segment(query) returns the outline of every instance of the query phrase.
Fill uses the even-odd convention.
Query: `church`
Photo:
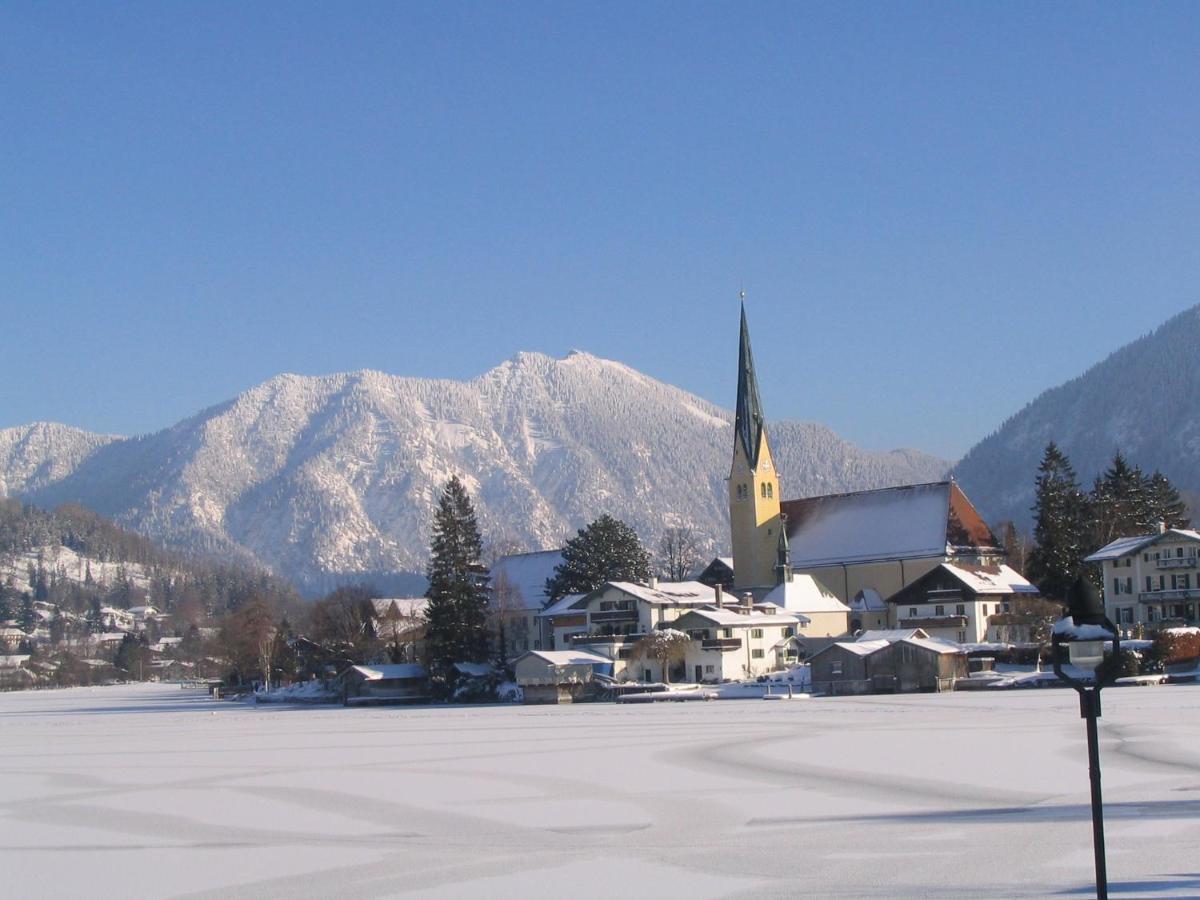
[[[846,614],[848,631],[895,626],[898,615],[886,601],[943,564],[978,570],[1002,569],[1005,555],[992,532],[959,487],[952,480],[790,500],[782,499],[778,472],[773,459],[755,369],[744,303],[741,313],[733,455],[727,486],[733,560],[714,560],[699,580],[721,582],[739,593],[786,608],[798,576],[808,576],[824,589],[819,593],[828,598],[825,611]]]

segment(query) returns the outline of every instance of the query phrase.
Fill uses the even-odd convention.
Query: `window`
[[[982,614],[985,618],[989,613],[987,604],[982,604]]]
[[[1145,578],[1145,591],[1152,591],[1152,576],[1147,575]]]
[[[767,499],[773,499],[773,484],[768,482],[766,486],[767,490]]]
[[[912,617],[916,617],[917,615],[917,608],[910,608],[909,611],[909,616]]]
[[[764,500],[767,496],[767,483],[763,482],[760,486],[760,495]]]
[[[1184,573],[1179,576],[1179,588],[1186,590],[1190,589],[1190,574]]]
[[[959,643],[966,643],[966,632],[961,629],[958,633],[958,639]]]
[[[1143,554],[1143,561],[1148,563],[1149,559],[1149,554],[1148,552]]]
[[[753,649],[751,653],[752,658],[759,659],[764,658],[764,651],[761,649]]]
[[[1184,548],[1181,546],[1176,548],[1176,557],[1181,559],[1184,555]]]
[[[839,659],[831,662],[831,675],[843,675],[843,670],[842,663]]]
[[[940,616],[944,615],[944,605],[935,605],[935,615]]]
[[[704,666],[704,672],[707,674],[712,674],[714,671],[714,667],[711,663]]]
[[[751,638],[756,638],[761,639],[763,636],[763,629],[759,628],[752,628],[750,634]]]
[[[1125,593],[1129,594],[1133,593],[1133,576],[1127,576],[1125,584]],[[1188,576],[1184,575],[1185,581]]]
[[[722,638],[732,638],[732,629],[728,628],[724,628],[720,630],[720,634]]]
[[[792,628],[789,626],[781,628],[781,636],[786,638],[792,636]]]
[[[1119,578],[1113,577],[1113,590],[1115,595],[1120,595],[1121,591],[1121,583]]]

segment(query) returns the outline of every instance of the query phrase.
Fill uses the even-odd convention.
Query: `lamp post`
[[[1097,900],[1107,900],[1108,895],[1103,825],[1103,813],[1097,727],[1096,719],[1101,716],[1100,689],[1114,680],[1119,666],[1120,639],[1118,630],[1106,617],[1099,593],[1092,582],[1081,575],[1068,591],[1068,615],[1055,624],[1052,634],[1053,667],[1056,675],[1079,693],[1081,715],[1086,721],[1088,745],[1096,887]],[[1074,672],[1064,670],[1064,654]],[[1112,645],[1111,652],[1105,653],[1108,642]]]

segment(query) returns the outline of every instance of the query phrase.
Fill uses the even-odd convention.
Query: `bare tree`
[[[661,664],[664,682],[670,684],[670,664],[683,661],[687,649],[691,643],[691,638],[683,632],[668,628],[651,632],[635,643],[631,649],[631,657],[639,659],[653,659]]]
[[[696,571],[702,561],[700,541],[696,534],[691,528],[684,526],[665,528],[659,543],[657,561],[659,568],[666,580],[678,582],[685,580]]]

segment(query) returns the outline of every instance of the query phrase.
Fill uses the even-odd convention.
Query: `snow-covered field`
[[[0,891],[5,896],[377,897],[392,896],[665,898],[736,896],[1085,897],[1091,889],[1092,859],[1084,727],[1073,692],[1057,691],[559,708],[301,708],[228,704],[174,686],[146,685],[0,694]],[[1101,729],[1112,896],[1200,896],[1200,686],[1106,689]]]

